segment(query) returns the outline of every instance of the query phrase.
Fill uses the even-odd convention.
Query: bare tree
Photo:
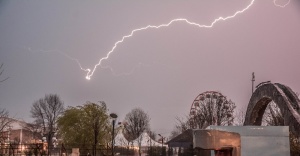
[[[41,139],[42,129],[39,124],[35,122],[31,123],[29,123],[23,122],[21,125],[23,129],[29,131],[31,133],[32,137],[32,139],[36,141],[37,140]]]
[[[0,134],[3,134],[4,131],[8,131],[9,128],[11,123],[12,123],[13,119],[9,117],[9,114],[7,110],[3,108],[0,108]],[[3,143],[7,137],[3,135],[1,135],[0,138],[0,143]]]
[[[237,126],[243,126],[245,119],[245,115],[246,115],[245,111],[244,111],[240,109],[236,111],[235,110],[234,125]]]
[[[34,102],[31,108],[31,115],[35,120],[36,123],[42,127],[43,131],[43,133],[46,137],[46,138],[48,145],[48,155],[50,155],[49,149],[53,146],[52,139],[54,136],[54,134],[57,130],[56,122],[57,122],[59,116],[63,113],[64,109],[64,106],[62,101],[58,95],[56,94],[48,94],[50,95],[45,95],[45,97],[38,100]]]
[[[2,75],[4,71],[3,66],[3,62],[0,66],[0,77]],[[8,77],[4,78],[2,78],[0,79],[0,83],[8,79]]]
[[[0,108],[0,134],[3,134],[4,131],[7,131],[10,125],[10,123],[14,120],[11,118],[9,118],[9,114],[7,110],[3,108]],[[0,77],[2,76],[4,71],[3,66],[3,62],[0,66]],[[0,137],[0,143],[2,143],[4,141],[6,137],[2,135]],[[6,78],[0,78],[0,83],[1,83],[8,79],[8,77]]]
[[[180,134],[188,129],[191,129],[192,128],[189,122],[188,123],[189,117],[184,118],[176,117],[176,123],[174,129],[172,130],[169,138],[171,139],[174,138]]]
[[[176,137],[177,136],[183,132],[175,127],[177,126],[175,126],[173,130],[171,132],[169,138],[172,139]]]
[[[157,135],[154,131],[148,130],[147,129],[147,133],[152,140],[156,140],[156,135]]]
[[[137,139],[139,147],[139,155],[141,155],[141,145],[142,139],[143,139],[141,134],[147,130],[149,129],[149,125],[150,119],[147,113],[145,113],[142,109],[138,108],[136,108],[132,110],[126,115],[124,123],[124,128],[123,133],[125,138],[130,141]]]

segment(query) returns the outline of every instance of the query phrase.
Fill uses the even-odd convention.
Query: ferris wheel
[[[235,106],[232,102],[227,100],[226,97],[219,92],[215,91],[207,91],[198,95],[193,102],[191,106],[189,117],[189,123],[191,128],[201,128],[199,129],[205,128],[210,125],[229,125],[229,121],[233,120],[232,114]]]

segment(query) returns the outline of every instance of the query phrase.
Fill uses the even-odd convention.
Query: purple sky
[[[251,73],[255,72],[257,84],[264,81],[270,81],[284,84],[290,87],[296,92],[300,92],[300,74],[299,70],[300,62],[300,2],[292,0],[285,8],[276,7],[272,0],[256,1],[248,10],[232,19],[216,23],[213,28],[201,28],[182,22],[174,23],[168,27],[157,29],[149,29],[135,33],[133,37],[126,39],[123,43],[119,44],[108,60],[103,61],[103,66],[110,66],[113,70],[97,68],[90,81],[85,79],[86,72],[82,71],[74,60],[70,59],[67,55],[78,60],[84,68],[91,68],[112,49],[115,43],[125,35],[130,34],[132,30],[150,25],[158,25],[167,23],[176,18],[185,18],[193,22],[208,25],[216,18],[220,16],[226,17],[233,14],[249,5],[250,1],[220,1],[216,0],[198,1],[135,1],[61,1],[57,0],[49,1],[0,1],[0,63],[4,63],[4,72],[3,77],[11,77],[6,81],[0,84],[0,106],[9,110],[11,116],[31,122],[30,109],[33,102],[46,94],[53,93],[59,94],[66,106],[74,106],[81,105],[87,101],[105,101],[110,111],[118,114],[120,122],[130,110],[136,107],[144,109],[151,117],[151,127],[155,132],[167,135],[173,128],[177,117],[183,117],[188,114],[194,98],[200,93],[211,90],[218,91],[237,104],[238,109],[245,109],[251,96]],[[277,0],[277,4],[285,4],[289,0]]]

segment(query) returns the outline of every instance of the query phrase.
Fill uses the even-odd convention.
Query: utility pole
[[[254,86],[255,76],[254,72],[252,72],[252,81],[251,79],[252,83],[252,95],[254,91]]]

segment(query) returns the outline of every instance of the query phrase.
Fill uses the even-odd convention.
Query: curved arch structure
[[[300,101],[296,94],[287,86],[277,83],[265,83],[258,86],[258,87],[252,95],[252,96],[249,102],[246,114],[245,119],[244,125],[261,125],[264,112],[268,104],[273,100],[278,106],[279,107],[284,118],[284,125],[289,126],[291,131],[295,134],[299,136],[300,136]]]

